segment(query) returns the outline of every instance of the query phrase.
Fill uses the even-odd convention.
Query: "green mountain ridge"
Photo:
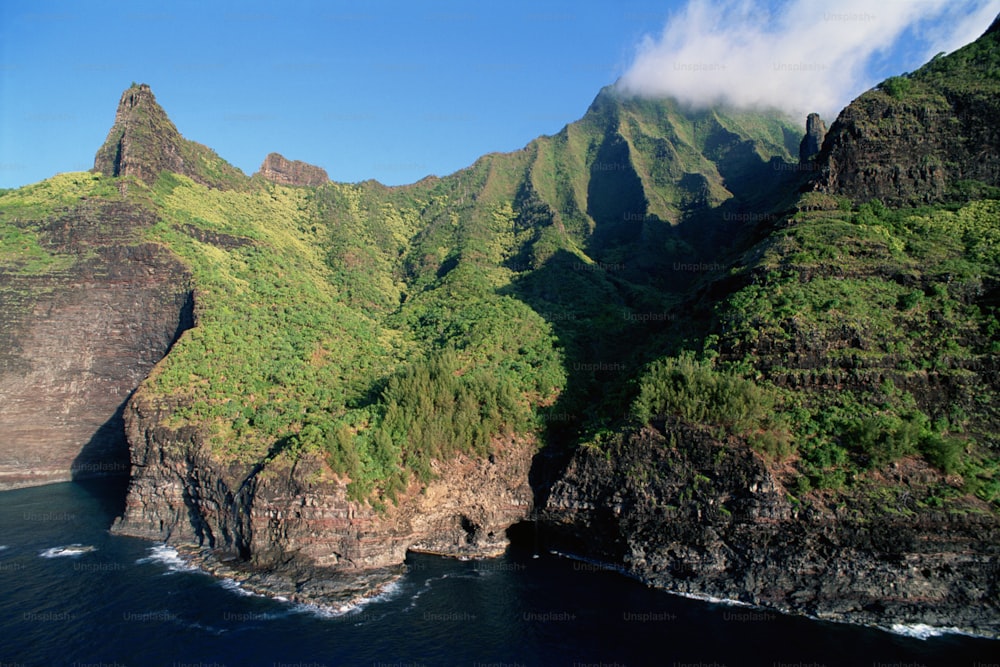
[[[431,541],[448,553],[494,542],[516,516],[535,519],[564,547],[614,561],[660,586],[874,623],[881,608],[905,622],[951,622],[997,635],[995,573],[1000,511],[1000,176],[995,125],[998,41],[995,26],[980,40],[859,97],[832,124],[819,153],[799,163],[801,126],[773,112],[686,108],[671,100],[645,100],[604,88],[581,119],[514,152],[489,154],[455,174],[394,188],[374,182],[286,185],[243,174],[204,147],[182,138],[145,84],[127,89],[92,173],[66,174],[0,195],[0,301],[15,317],[0,327],[0,389],[17,384],[46,295],[128,283],[104,267],[114,260],[141,276],[185,281],[182,313],[167,352],[107,424],[128,434],[133,480],[120,531],[162,540],[180,533],[266,571],[311,548],[320,560],[362,568],[400,561],[405,549]],[[441,477],[492,480],[490,507],[478,507],[461,483],[433,493],[463,497],[435,527],[415,528],[425,495]],[[841,553],[860,563],[836,592],[824,590],[816,577]],[[324,178],[320,170],[269,155],[281,179]],[[517,458],[526,446],[537,451],[529,470]],[[496,500],[525,494],[534,502]]]
[[[791,123],[753,113],[710,111],[688,114],[675,105],[620,98],[611,88],[601,92],[583,119],[512,154],[492,154],[452,176],[392,189],[373,182],[293,189],[240,175],[212,153],[181,137],[144,84],[125,91],[113,128],[95,160],[94,184],[129,183],[127,197],[159,216],[144,238],[170,247],[194,275],[197,326],[181,338],[142,389],[179,401],[172,424],[199,424],[223,452],[252,461],[282,441],[293,447],[331,449],[335,467],[369,493],[376,482],[395,479],[395,487],[439,451],[431,440],[411,452],[399,426],[379,426],[407,397],[390,395],[402,378],[448,360],[469,385],[453,388],[454,405],[465,404],[467,425],[454,427],[455,449],[467,429],[483,451],[491,435],[507,430],[534,433],[548,409],[585,415],[584,403],[611,377],[621,397],[612,414],[624,414],[627,390],[618,368],[636,369],[646,358],[609,341],[643,330],[647,312],[664,313],[699,273],[672,269],[718,262],[717,250],[767,198],[760,184],[788,183],[797,178],[791,160],[798,135]],[[80,196],[59,190],[76,176],[66,175],[40,185],[51,202]],[[32,188],[7,195],[5,203],[13,212]],[[559,408],[544,408],[559,397]]]
[[[979,39],[945,56],[940,54],[914,72],[891,77],[847,106],[830,128],[816,165],[821,172],[816,184],[821,190],[847,196],[860,203],[874,198],[892,206],[911,206],[998,196],[995,184],[1000,166],[994,149],[1000,139],[995,122],[1000,110],[1000,35],[995,24]]]
[[[798,127],[777,116],[734,110],[689,110],[671,102],[622,97],[611,87],[601,92],[582,119],[511,154],[490,154],[451,176],[391,189],[374,182],[293,189],[243,176],[201,146],[182,139],[146,86],[133,86],[123,95],[115,125],[95,161],[95,168],[133,185],[129,195],[161,217],[146,238],[169,246],[193,272],[199,325],[185,334],[142,389],[178,401],[172,422],[205,428],[220,451],[251,461],[275,447],[327,451],[334,470],[352,480],[357,496],[399,490],[414,471],[427,479],[429,460],[471,447],[486,453],[491,438],[502,432],[536,433],[556,443],[570,444],[621,422],[641,386],[643,365],[672,350],[721,351],[752,369],[759,339],[710,335],[714,321],[745,322],[743,289],[710,313],[703,297],[757,272],[773,251],[753,249],[752,242],[789,207],[806,178],[793,160],[800,138]],[[830,466],[809,463],[799,489],[827,480]],[[800,440],[785,425],[770,426],[757,439]],[[418,396],[433,395],[441,389],[430,425]],[[861,242],[829,236],[835,222],[821,215],[824,241]],[[462,381],[444,390],[445,366]],[[764,256],[741,267],[740,252]],[[761,337],[765,332],[742,325],[741,335]],[[411,436],[417,424],[427,427],[428,436]],[[795,234],[778,232],[763,247]],[[813,429],[814,416],[802,419],[799,428]],[[6,195],[8,207],[25,196]]]

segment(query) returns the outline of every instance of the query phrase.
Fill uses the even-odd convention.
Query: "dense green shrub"
[[[676,416],[693,423],[704,423],[727,427],[738,433],[745,434],[758,427],[767,419],[774,404],[773,396],[758,385],[733,373],[717,370],[712,361],[698,361],[689,352],[676,357],[664,358],[652,363],[639,380],[639,393],[632,407],[632,415],[637,421],[644,423],[670,416]]]
[[[902,99],[910,90],[912,83],[906,76],[893,76],[882,82],[879,87],[892,97],[898,99]]]

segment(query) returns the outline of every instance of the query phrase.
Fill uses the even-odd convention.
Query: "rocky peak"
[[[1000,81],[993,75],[1000,67],[1000,16],[981,38],[949,54],[936,57],[913,73],[889,79],[876,88],[863,94],[844,109],[831,127],[817,158],[816,189],[860,201],[876,199],[893,206],[928,204],[966,196],[967,188],[1000,187],[1000,131],[995,120],[1000,116]]]
[[[291,161],[277,153],[270,153],[263,162],[258,173],[266,179],[277,184],[296,186],[320,186],[330,181],[324,169],[298,160]]]
[[[820,152],[827,130],[825,123],[817,113],[810,113],[807,118],[806,133],[799,146],[800,163],[805,163]]]
[[[149,184],[153,183],[163,170],[186,173],[181,147],[183,139],[160,105],[147,84],[134,84],[124,91],[119,102],[114,123],[104,143],[95,156],[94,171],[117,177],[124,176],[133,176]]]
[[[96,154],[93,171],[116,177],[132,176],[148,184],[154,183],[162,171],[167,171],[182,174],[204,185],[221,188],[229,188],[246,178],[244,174],[224,161],[208,148],[184,138],[159,104],[148,84],[133,84],[121,95],[114,123],[104,143]]]

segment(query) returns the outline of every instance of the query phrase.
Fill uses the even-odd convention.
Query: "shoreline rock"
[[[793,504],[775,473],[745,443],[717,441],[705,430],[675,424],[664,426],[677,437],[673,445],[664,433],[649,427],[616,444],[610,456],[581,449],[575,455],[539,513],[548,547],[616,564],[645,583],[673,593],[728,599],[789,614],[881,627],[924,624],[940,628],[955,628],[980,636],[1000,639],[1000,610],[996,574],[1000,569],[1000,523],[995,516],[970,511],[961,517],[925,511],[916,517],[883,516],[869,507],[858,520],[824,507],[819,498]],[[919,469],[912,478],[930,473]]]
[[[348,497],[347,481],[332,473],[319,454],[303,454],[295,461],[279,456],[254,464],[222,460],[194,427],[170,428],[166,426],[175,405],[147,400],[140,389],[124,414],[133,473],[124,513],[113,525],[112,532],[174,544],[193,544],[245,563],[242,567],[253,572],[312,570],[352,574],[401,565],[409,549],[455,556],[479,557],[500,555],[508,544],[506,528],[529,517],[533,504],[533,491],[528,481],[535,443],[516,439],[494,442],[494,455],[484,458],[464,455],[431,464],[436,477],[424,486],[414,482],[397,500],[380,511]]]

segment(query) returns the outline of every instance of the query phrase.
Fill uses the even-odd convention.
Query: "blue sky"
[[[673,94],[696,103],[757,104],[761,94],[797,114],[812,104],[828,117],[879,79],[916,68],[937,50],[951,50],[981,34],[1000,9],[1000,0],[843,0],[836,4],[804,0],[697,0],[473,3],[467,2],[236,2],[59,2],[4,0],[0,5],[0,187],[17,187],[63,172],[88,169],[112,122],[120,93],[134,81],[148,83],[184,137],[206,144],[249,175],[270,151],[323,166],[334,180],[350,182],[373,178],[388,184],[410,183],[428,174],[445,175],[468,165],[483,153],[514,150],[582,116],[598,91],[623,76],[635,93],[654,95]],[[779,61],[820,69],[804,83],[777,79]],[[714,77],[676,63],[728,62],[727,75]],[[842,47],[851,34],[873,48]]]

